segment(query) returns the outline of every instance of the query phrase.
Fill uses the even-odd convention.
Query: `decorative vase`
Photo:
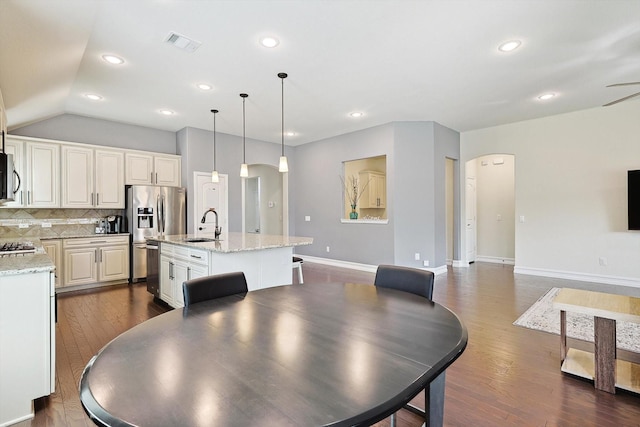
[[[356,210],[356,205],[351,205],[352,209],[352,210],[349,215],[349,218],[353,220],[357,220],[358,218],[358,213]]]

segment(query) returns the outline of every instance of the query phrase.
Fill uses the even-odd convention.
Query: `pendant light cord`
[[[213,128],[213,157],[214,155],[213,162],[213,169],[215,172],[216,168],[216,162],[217,158],[216,151],[216,113],[218,113],[218,110],[214,109],[210,110],[213,114],[214,119]]]
[[[278,77],[281,78],[281,115],[282,113],[281,120],[282,129],[281,140],[281,154],[284,158],[285,154],[284,143],[284,85],[284,79],[288,77],[288,73],[280,72],[282,73],[278,73]]]
[[[245,139],[245,101],[248,96],[248,94],[242,93],[240,95],[243,99],[243,164],[247,163],[246,162],[246,149],[245,144],[246,146]]]

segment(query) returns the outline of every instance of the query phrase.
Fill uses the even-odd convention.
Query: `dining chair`
[[[184,306],[187,307],[198,302],[219,298],[240,293],[244,293],[248,292],[247,282],[243,272],[233,272],[222,274],[202,277],[193,279],[183,282],[182,289],[183,287]]]
[[[432,300],[434,281],[434,272],[399,266],[387,265],[380,265],[377,269],[374,284],[376,287],[389,288],[407,292],[424,297],[430,301]],[[422,409],[412,404],[408,403],[403,408],[419,415],[425,417],[426,425],[430,425],[427,415],[429,412],[427,408]],[[429,389],[425,389],[425,404],[428,405],[429,399]],[[390,423],[391,427],[395,427],[395,412],[391,417]],[[438,380],[438,384],[442,381]]]
[[[299,257],[293,256],[293,261],[292,268],[294,269],[298,268],[298,283],[301,284],[303,283],[303,276],[302,269],[303,259]]]

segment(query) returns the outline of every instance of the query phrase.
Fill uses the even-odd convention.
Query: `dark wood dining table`
[[[390,415],[434,382],[441,381],[443,386],[426,394],[437,414],[432,423],[441,425],[444,390],[444,372],[463,352],[467,343],[467,330],[456,314],[439,304],[409,293],[363,284],[337,283],[305,284],[264,289],[195,304],[187,308],[173,310],[146,321],[122,334],[105,346],[86,366],[80,382],[80,398],[85,411],[97,425],[122,426],[337,426],[370,425]]]

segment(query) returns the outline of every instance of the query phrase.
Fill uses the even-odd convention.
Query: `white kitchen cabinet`
[[[174,304],[173,276],[173,265],[172,260],[169,256],[161,255],[160,260],[160,298],[172,307]]]
[[[63,263],[64,271],[63,280],[64,286],[87,285],[108,282],[119,282],[128,280],[129,272],[129,236],[109,236],[99,237],[92,238],[64,239],[63,246]]]
[[[361,171],[359,174],[359,179],[361,188],[366,185],[358,204],[359,204],[360,208],[386,208],[386,175],[380,172],[372,171]]]
[[[13,139],[7,137],[5,140],[5,153],[13,155],[14,168],[20,179],[20,184],[19,188],[17,187],[18,183],[15,184],[18,191],[14,194],[14,201],[1,204],[0,207],[9,208],[18,208],[23,207],[26,203],[26,191],[24,186],[25,176],[24,169],[25,165],[24,156],[24,145],[23,141]]]
[[[184,301],[182,287],[183,282],[196,278],[209,275],[208,253],[207,251],[175,245],[167,244],[163,242],[161,246],[160,287],[160,298],[174,308],[179,308],[184,306]]]
[[[10,425],[33,418],[34,412],[33,400],[55,392],[55,305],[53,275],[50,271],[19,274],[2,275],[0,284],[0,425]]]
[[[60,157],[60,144],[33,142],[29,141],[25,143],[26,161],[26,171],[23,181],[23,185],[25,185],[26,195],[25,206],[36,208],[55,208],[60,207],[60,173],[59,169]]]
[[[127,185],[153,185],[172,186],[179,187],[181,184],[181,160],[180,156],[136,152],[127,152],[125,156],[125,181]]]
[[[62,277],[63,272],[62,263],[62,239],[48,239],[41,241],[44,249],[53,262],[55,266],[55,284],[56,288],[62,286],[63,282]]]
[[[122,152],[80,147],[76,145],[62,145],[62,208],[104,208],[123,209],[125,204],[124,179],[124,156]]]

